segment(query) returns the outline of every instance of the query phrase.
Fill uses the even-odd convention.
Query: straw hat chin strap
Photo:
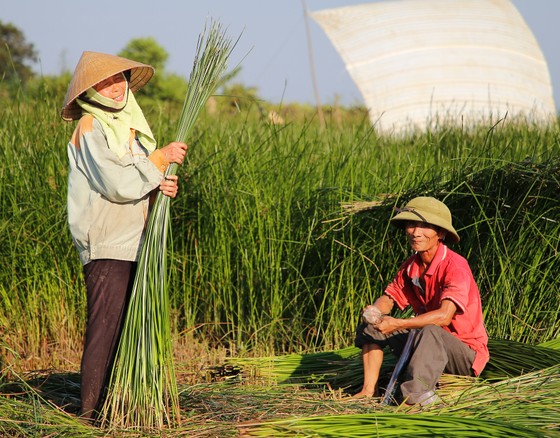
[[[394,210],[398,212],[398,213],[407,212],[413,213],[414,215],[418,216],[421,221],[424,222],[429,223],[429,221],[424,218],[416,209],[407,207],[400,208],[396,207],[394,207]]]

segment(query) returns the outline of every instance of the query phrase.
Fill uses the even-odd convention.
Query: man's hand
[[[379,323],[374,326],[377,330],[383,334],[387,335],[392,333],[395,331],[400,330],[404,328],[402,324],[405,320],[388,316],[386,316],[380,320]]]
[[[369,305],[364,308],[362,314],[362,318],[363,322],[374,325],[374,326],[380,323],[383,319],[383,315],[381,311],[374,305]]]

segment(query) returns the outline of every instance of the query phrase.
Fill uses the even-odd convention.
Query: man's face
[[[443,239],[445,236],[445,231],[438,227],[421,221],[407,221],[405,225],[405,231],[412,249],[417,252],[426,252],[433,251],[437,248],[439,240]]]

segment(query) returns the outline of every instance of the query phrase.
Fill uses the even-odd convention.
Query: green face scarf
[[[102,125],[107,136],[109,148],[120,158],[130,152],[131,129],[134,129],[142,146],[150,152],[156,149],[156,141],[139,105],[136,100],[133,93],[128,88],[127,82],[126,99],[121,102],[117,102],[101,95],[93,87],[86,91],[86,99],[76,99],[77,103],[82,109],[84,113],[88,113],[95,117]]]

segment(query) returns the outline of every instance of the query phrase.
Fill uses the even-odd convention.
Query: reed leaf
[[[170,323],[170,305],[167,281],[167,247],[170,199],[159,192],[157,196],[150,215],[126,318],[116,357],[108,395],[103,409],[101,422],[104,426],[149,429],[175,425],[180,422],[180,413],[177,383],[174,372]],[[199,36],[196,54],[183,107],[177,129],[176,141],[186,142],[189,133],[210,95],[214,93],[226,68],[228,58],[234,45],[218,22],[212,21]],[[179,165],[173,162],[166,171],[166,175],[175,174]]]
[[[557,338],[553,339],[552,339],[546,342],[544,342],[538,345],[540,346],[553,349],[554,350],[560,350],[560,337]]]

